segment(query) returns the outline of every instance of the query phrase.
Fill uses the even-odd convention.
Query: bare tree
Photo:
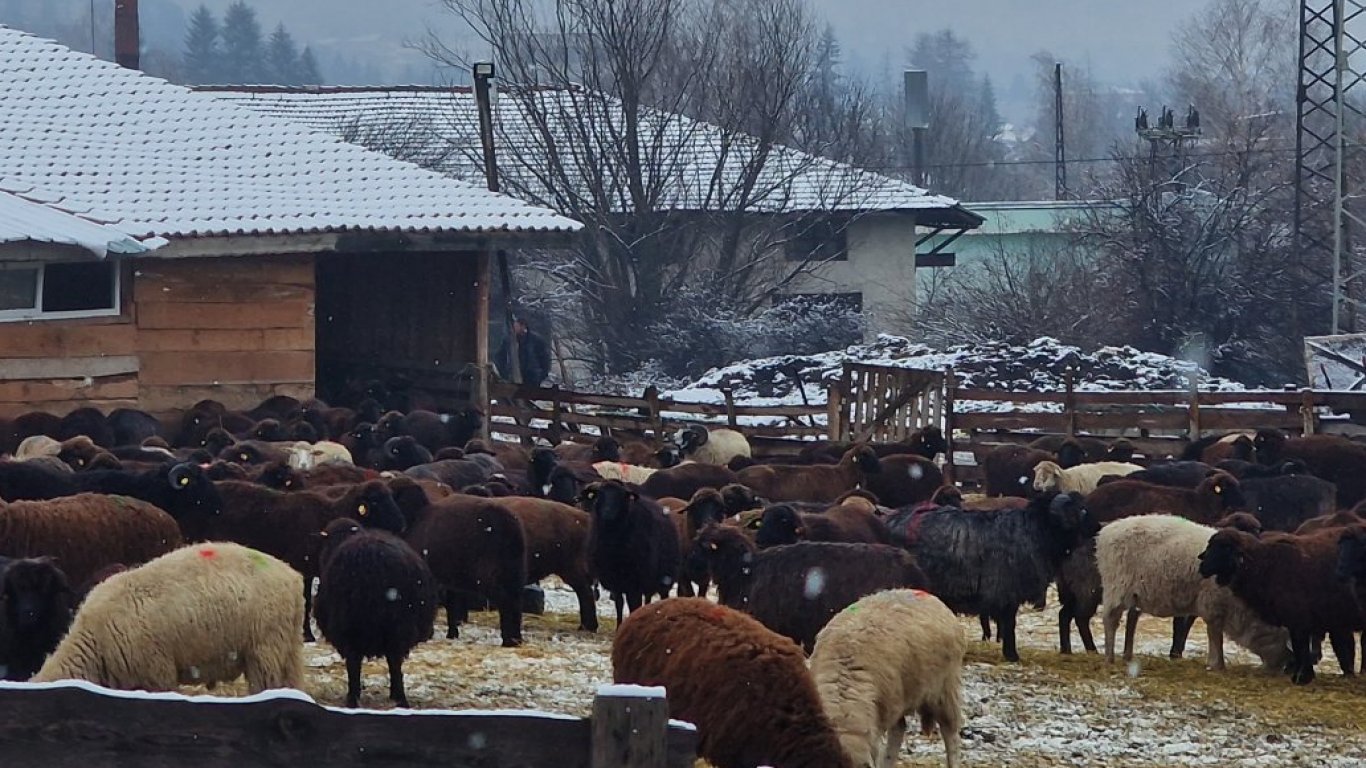
[[[686,288],[722,295],[751,312],[800,274],[821,268],[822,257],[789,260],[788,246],[803,240],[816,217],[790,211],[799,194],[806,210],[851,207],[867,178],[861,174],[785,148],[797,140],[809,148],[838,147],[845,122],[811,122],[803,117],[820,64],[820,36],[800,0],[561,0],[552,5],[529,0],[442,0],[491,48],[501,76],[498,136],[503,184],[511,194],[554,208],[585,223],[585,232],[572,252],[525,253],[521,272],[533,274],[530,294],[555,316],[560,334],[574,338],[577,354],[601,370],[621,370],[641,363],[647,353],[640,333],[659,319],[673,296]],[[424,47],[438,62],[465,68],[469,60],[433,36]],[[848,114],[859,115],[858,104],[843,104]]]

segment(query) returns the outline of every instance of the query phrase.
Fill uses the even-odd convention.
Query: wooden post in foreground
[[[669,718],[664,688],[626,685],[600,686],[594,700],[591,721],[591,755],[590,768],[666,768],[668,761],[668,740]]]

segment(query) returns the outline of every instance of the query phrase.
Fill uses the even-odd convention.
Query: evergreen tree
[[[268,41],[265,62],[266,80],[271,83],[283,85],[302,85],[300,59],[297,46],[293,38],[281,22],[276,28]]]
[[[192,84],[216,83],[221,73],[221,52],[219,44],[220,29],[216,18],[206,6],[201,5],[192,15],[188,26],[183,53],[184,73],[186,82]]]
[[[222,30],[223,66],[221,74],[224,81],[231,84],[261,83],[265,78],[264,55],[261,29],[254,10],[242,0],[238,0],[227,9],[224,16]]]
[[[298,85],[323,85],[323,79],[319,71],[317,63],[310,47],[305,46],[299,60],[298,77]]]
[[[999,134],[1004,123],[1003,119],[999,112],[994,91],[994,86],[989,75],[983,74],[978,99],[978,113],[981,118],[984,137],[990,139],[995,137]]]

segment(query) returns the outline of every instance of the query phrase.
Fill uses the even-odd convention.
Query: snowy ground
[[[1229,644],[1230,670],[1221,674],[1204,670],[1204,626],[1196,624],[1183,662],[1167,660],[1170,621],[1145,618],[1140,622],[1137,664],[1106,665],[1102,658],[1084,654],[1064,657],[1056,652],[1056,601],[1047,610],[1021,615],[1020,640],[1023,664],[1002,663],[997,645],[981,641],[975,618],[962,621],[973,642],[965,672],[966,756],[969,766],[1282,766],[1291,764],[1341,767],[1366,765],[1361,716],[1366,710],[1366,681],[1343,680],[1331,655],[1319,666],[1320,679],[1306,688],[1292,686],[1284,676],[1260,673],[1252,656]],[[410,703],[419,708],[530,708],[587,716],[596,685],[610,681],[610,638],[614,624],[612,604],[604,597],[597,606],[605,625],[596,636],[576,631],[577,607],[573,594],[561,586],[547,588],[547,615],[526,617],[526,647],[500,649],[495,614],[477,614],[458,640],[435,639],[419,647],[405,667]],[[341,705],[345,694],[344,665],[325,643],[307,645],[309,676],[305,691],[324,704]],[[942,746],[936,739],[909,736],[900,766],[942,766]],[[387,709],[387,680],[381,662],[365,665],[363,706]],[[1104,642],[1097,620],[1097,642]]]

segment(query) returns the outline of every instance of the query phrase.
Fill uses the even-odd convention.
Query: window
[[[839,219],[828,219],[795,221],[787,226],[786,256],[789,261],[845,261],[848,257],[847,234],[847,221]]]
[[[117,314],[119,310],[120,279],[118,266],[111,261],[92,262],[0,264],[0,321],[88,317]]]

